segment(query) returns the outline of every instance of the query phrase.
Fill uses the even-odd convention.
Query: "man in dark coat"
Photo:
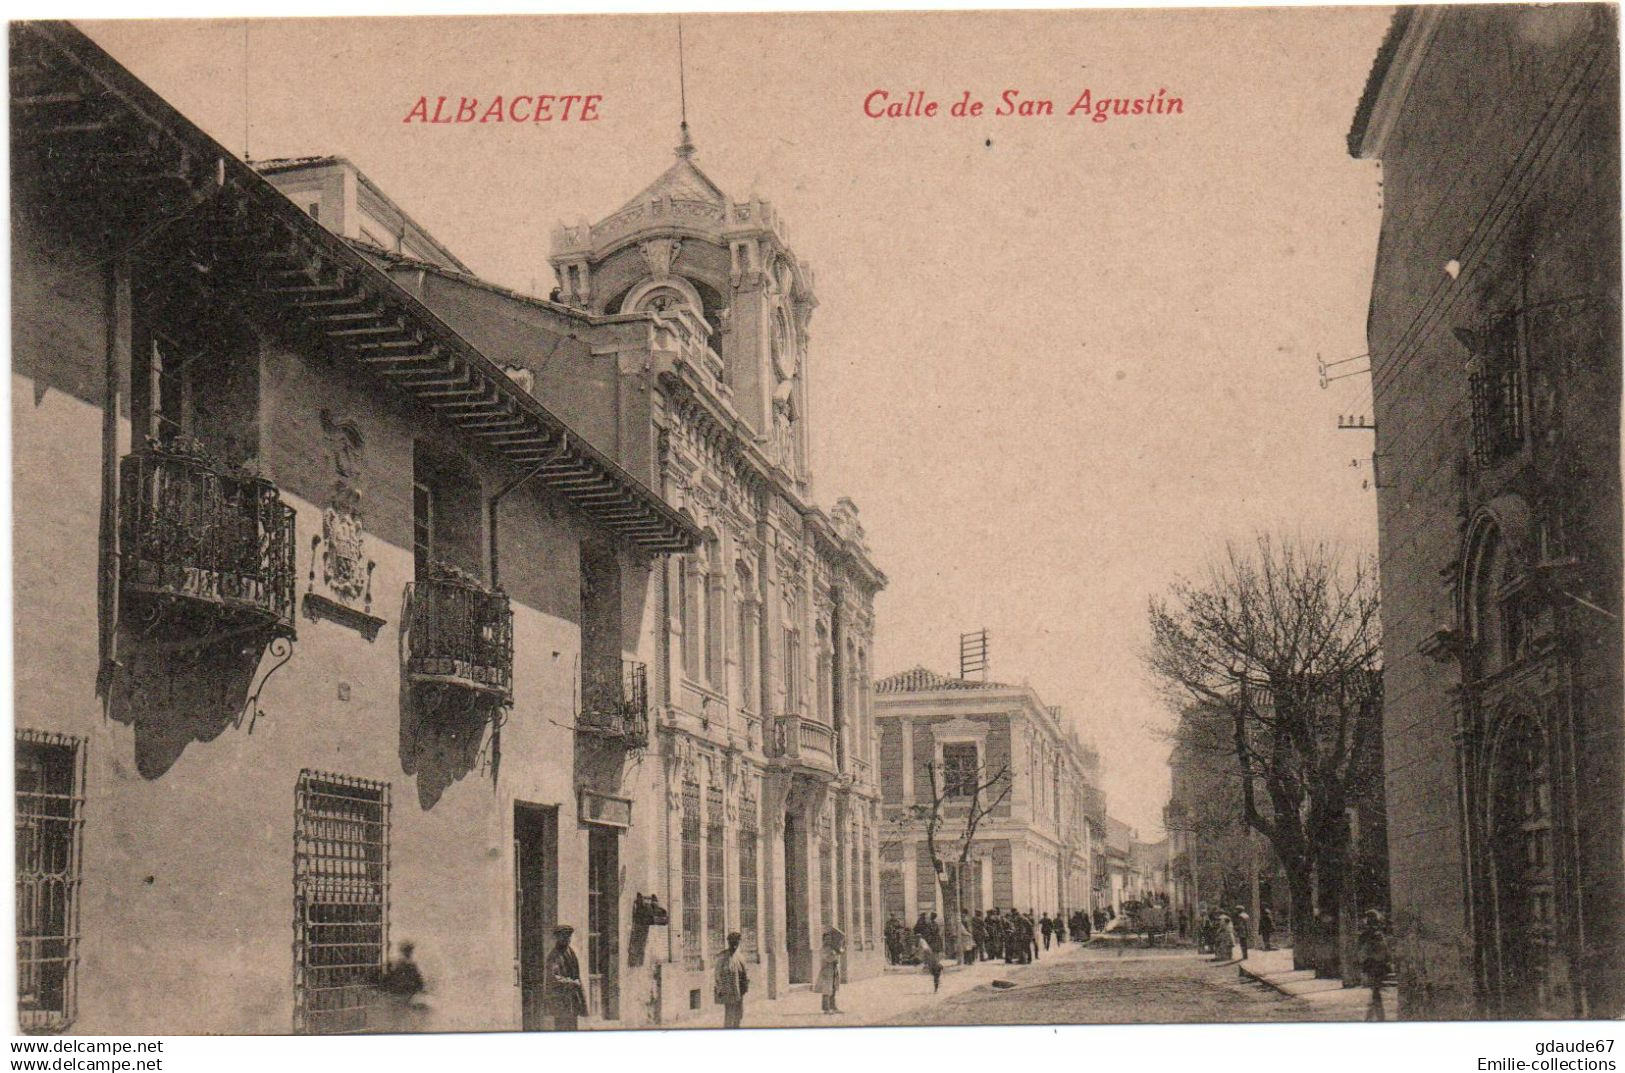
[[[1039,926],[1042,937],[1044,949],[1049,949],[1052,937],[1054,933],[1054,922],[1046,911],[1040,918]]]
[[[570,925],[560,925],[555,928],[556,943],[546,958],[544,972],[544,996],[545,1008],[552,1017],[554,1031],[573,1031],[577,1029],[579,1016],[587,1012],[587,1003],[580,976],[579,961],[570,946],[573,929]]]
[[[1365,985],[1370,988],[1370,998],[1365,1017],[1365,1021],[1385,1021],[1385,1014],[1381,990],[1383,983],[1391,968],[1391,953],[1382,915],[1378,910],[1372,909],[1365,912],[1363,925],[1358,937],[1357,956]]]
[[[1234,910],[1233,916],[1238,943],[1241,951],[1240,960],[1246,960],[1249,953],[1250,929],[1251,920],[1243,907],[1238,905]]]
[[[739,1028],[742,1023],[744,1000],[749,984],[747,969],[738,952],[742,934],[736,931],[727,934],[727,947],[718,955],[714,978],[714,1000],[724,1008],[724,1028]]]
[[[1013,918],[1013,910],[1009,913],[999,913],[995,909],[997,931],[996,952],[1008,964],[1013,962],[1015,951],[1014,938],[1012,934]]]

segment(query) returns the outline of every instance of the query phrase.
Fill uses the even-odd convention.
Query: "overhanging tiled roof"
[[[1357,158],[1361,156],[1361,147],[1379,95],[1413,14],[1414,8],[1402,7],[1396,10],[1375,57],[1347,136],[1347,144],[1350,155]]]
[[[536,471],[539,480],[603,526],[650,552],[684,551],[698,544],[699,530],[652,490],[594,448],[384,272],[313,220],[248,165],[237,159],[75,28],[65,22],[31,22],[11,26],[11,102],[13,169],[38,174],[119,223],[124,244],[150,242],[156,234],[184,245],[197,264],[262,302],[290,326],[313,337],[335,358],[402,390],[470,437],[520,467]]]
[[[1002,683],[949,677],[930,670],[921,665],[885,678],[875,684],[876,693],[895,693],[1011,688]]]

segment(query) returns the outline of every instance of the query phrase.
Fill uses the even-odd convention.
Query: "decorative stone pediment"
[[[651,274],[657,280],[664,280],[669,276],[681,247],[681,240],[674,238],[656,238],[639,243],[639,247]]]

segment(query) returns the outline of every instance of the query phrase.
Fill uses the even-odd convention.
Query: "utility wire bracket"
[[[1334,361],[1326,362],[1317,351],[1316,358],[1318,375],[1320,387],[1325,390],[1331,382],[1356,376],[1369,374],[1371,370],[1369,352]],[[1342,367],[1361,360],[1368,364],[1363,368],[1340,371]]]

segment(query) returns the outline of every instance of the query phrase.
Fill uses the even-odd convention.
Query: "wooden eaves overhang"
[[[684,552],[698,545],[700,531],[635,477],[594,448],[384,272],[306,214],[249,166],[237,159],[78,30],[66,22],[27,22],[11,26],[11,120],[14,175],[26,168],[88,199],[119,222],[123,243],[140,243],[159,231],[179,233],[200,261],[236,277],[273,311],[321,342],[328,354],[397,387],[481,445],[527,471],[592,519],[648,553]]]

